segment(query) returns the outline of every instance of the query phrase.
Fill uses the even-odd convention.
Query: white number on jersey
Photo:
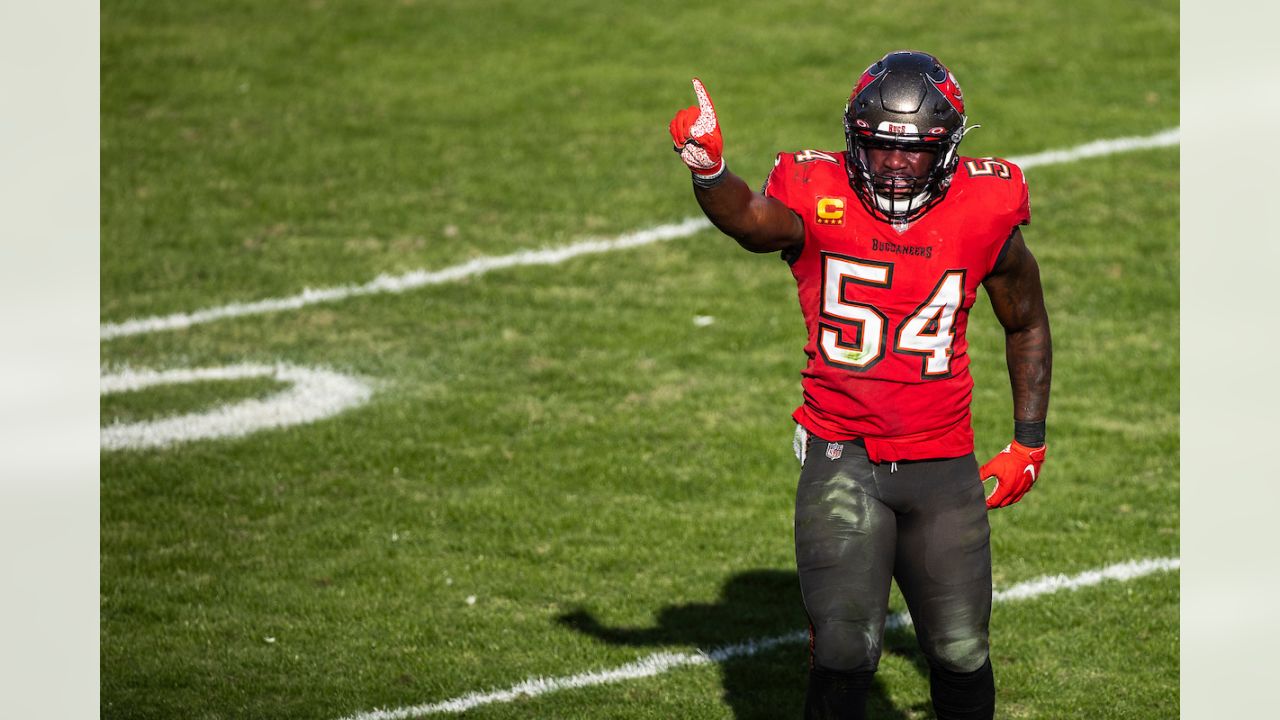
[[[886,350],[888,318],[872,304],[846,301],[844,289],[850,283],[889,289],[892,284],[893,263],[871,261],[828,253],[823,253],[822,309],[818,332],[819,349],[827,363],[855,370],[866,370],[882,358]],[[955,336],[954,327],[955,317],[963,302],[965,271],[949,270],[943,276],[932,293],[898,328],[893,349],[903,353],[924,355],[923,377],[946,376],[950,371],[950,363]],[[856,335],[856,341],[850,342],[848,336]]]
[[[899,327],[895,348],[906,353],[918,353],[926,355],[923,376],[948,375],[954,333],[953,325],[956,313],[962,302],[964,293],[964,271],[947,271],[930,298]]]
[[[855,326],[857,339],[854,343],[844,342],[845,329],[820,322],[819,335],[819,346],[825,358],[833,364],[861,369],[866,369],[879,360],[883,352],[887,320],[881,312],[871,305],[845,302],[843,289],[848,282],[887,288],[891,284],[892,264],[873,262],[824,253],[822,317],[846,322]]]

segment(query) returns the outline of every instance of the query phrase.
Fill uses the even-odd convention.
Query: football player
[[[956,77],[934,56],[917,51],[894,51],[872,64],[858,79],[844,111],[844,150],[782,152],[759,194],[726,168],[719,120],[704,84],[692,80],[698,104],[677,113],[669,128],[677,152],[692,172],[694,196],[712,223],[750,252],[779,252],[793,272],[808,333],[802,403],[795,412],[797,456],[802,466],[796,497],[795,548],[803,602],[810,621],[810,666],[805,718],[863,718],[869,685],[879,662],[891,578],[897,578],[930,668],[931,697],[938,719],[994,717],[995,688],[987,641],[992,592],[988,510],[1018,503],[1038,477],[1045,457],[1045,426],[1051,375],[1050,331],[1037,265],[1019,229],[1030,220],[1028,190],[1021,169],[1005,159],[962,157],[957,150],[967,131],[964,100]],[[1013,397],[1013,439],[1002,452],[979,469],[969,415],[972,389],[965,331],[979,285],[984,287],[1006,336],[1006,356]],[[982,479],[995,477],[995,490],[987,497]]]

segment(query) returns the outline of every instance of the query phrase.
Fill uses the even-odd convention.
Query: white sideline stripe
[[[299,294],[288,297],[236,303],[185,313],[131,319],[118,323],[100,324],[100,340],[185,328],[218,320],[297,309],[310,305],[381,293],[399,293],[430,285],[436,285],[484,274],[493,270],[519,266],[555,265],[579,256],[602,253],[687,237],[713,226],[704,218],[689,218],[681,222],[657,226],[607,239],[589,239],[563,247],[521,251],[504,256],[484,257],[435,271],[421,269],[395,276],[383,274],[362,285],[346,285],[319,289],[306,288]],[[1124,152],[1179,144],[1179,128],[1172,128],[1150,136],[1121,138],[1096,141],[1071,148],[1047,151],[1008,159],[1024,168],[1060,163]]]
[[[349,716],[341,720],[403,720],[441,713],[460,713],[479,706],[535,697],[562,690],[599,685],[655,676],[680,667],[721,663],[734,658],[753,655],[780,645],[805,641],[808,637],[807,629],[783,635],[724,646],[708,652],[686,653],[658,652],[616,668],[556,678],[532,678],[507,689],[484,693],[476,692],[440,702],[386,710],[378,709]],[[993,601],[997,603],[1029,599],[1062,591],[1097,585],[1106,580],[1127,581],[1157,572],[1179,569],[1180,557],[1136,560],[1120,563],[1070,576],[1062,575],[1045,576],[1021,583],[993,594]],[[911,626],[910,616],[902,611],[886,619],[886,630]]]
[[[355,378],[328,370],[281,365],[242,364],[222,367],[158,371],[126,369],[100,378],[100,395],[137,390],[158,385],[264,377],[290,383],[291,387],[268,397],[219,406],[208,411],[133,423],[114,423],[100,429],[101,450],[160,448],[186,441],[217,438],[242,437],[261,430],[309,423],[332,416],[365,402],[371,397],[372,389],[365,383]]]

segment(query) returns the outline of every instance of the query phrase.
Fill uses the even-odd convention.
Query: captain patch
[[[816,213],[815,221],[819,224],[830,225],[843,225],[846,201],[843,197],[818,196],[815,203]]]

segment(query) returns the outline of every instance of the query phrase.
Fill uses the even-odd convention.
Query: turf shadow
[[[792,635],[808,624],[802,609],[797,573],[772,570],[755,570],[737,574],[725,582],[717,602],[668,606],[660,611],[656,626],[644,628],[608,627],[600,624],[594,616],[581,609],[558,616],[559,623],[602,641],[625,646],[660,648],[690,644],[707,653],[751,640]],[[756,652],[731,653],[719,663],[725,703],[733,710],[736,720],[760,720],[802,716],[808,666],[807,643],[788,640]],[[868,718],[883,720],[903,720],[932,713],[927,706],[899,710],[893,706],[878,677],[874,682],[868,704]],[[927,663],[917,648],[913,632],[902,630],[886,633],[883,652],[910,659],[919,672],[927,678]]]

